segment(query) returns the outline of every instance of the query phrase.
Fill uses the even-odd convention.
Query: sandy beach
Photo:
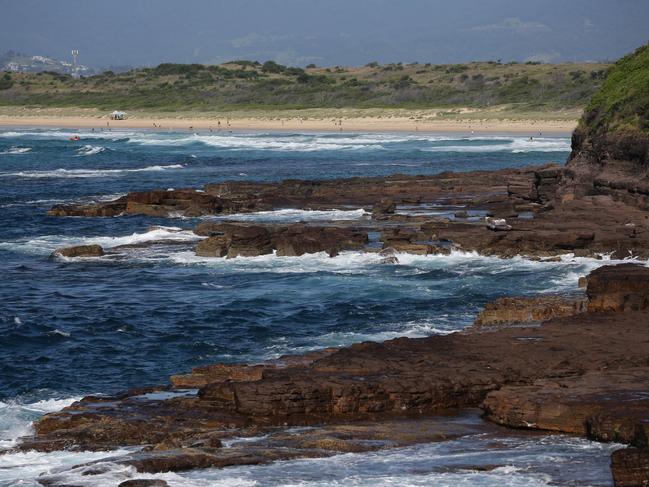
[[[215,113],[189,112],[168,114],[130,113],[126,120],[110,120],[108,115],[94,110],[40,109],[28,109],[2,108],[0,112],[0,126],[15,127],[23,126],[109,129],[131,128],[173,130],[237,131],[254,130],[285,131],[368,132],[393,132],[397,131],[418,132],[509,133],[536,135],[568,134],[576,127],[577,121],[570,118],[554,119],[545,114],[536,118],[499,118],[497,113],[456,112],[451,114],[437,110],[396,111],[380,110],[316,110],[292,111]]]

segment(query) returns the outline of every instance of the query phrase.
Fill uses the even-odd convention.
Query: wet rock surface
[[[626,448],[614,452],[612,455],[611,467],[615,484],[616,487],[639,487],[649,485],[649,475],[646,474],[649,470],[649,448]]]
[[[488,200],[493,192],[507,196],[507,181],[533,180],[535,168],[524,169],[512,169],[492,172],[444,173],[433,176],[415,176],[397,175],[386,177],[339,179],[317,181],[297,180],[287,180],[277,183],[259,183],[235,181],[205,185],[202,189],[157,190],[131,193],[114,201],[53,206],[49,212],[50,216],[116,216],[122,214],[141,214],[153,216],[180,216],[223,215],[285,208],[320,209],[342,208],[348,206],[371,208],[376,205],[377,213],[386,214],[394,212],[397,205],[431,202],[441,197],[453,197],[461,193],[479,194]]]
[[[159,190],[131,193],[115,201],[53,207],[48,214],[56,216],[108,216],[142,214],[159,217],[170,216],[226,216],[230,214],[291,208],[308,210],[323,209],[375,209],[374,213],[351,227],[350,222],[338,221],[315,224],[274,224],[207,221],[195,228],[197,235],[210,237],[210,242],[200,242],[196,252],[201,256],[226,257],[266,255],[276,250],[277,255],[289,256],[322,251],[335,255],[338,251],[362,249],[367,240],[363,233],[374,232],[380,235],[380,243],[383,247],[418,254],[446,254],[453,250],[472,251],[506,258],[521,255],[537,259],[546,259],[569,253],[582,257],[592,257],[611,252],[615,258],[636,257],[649,259],[649,216],[642,209],[608,195],[597,194],[574,198],[560,194],[562,168],[558,166],[543,166],[535,168],[466,173],[444,173],[434,176],[395,176],[380,178],[357,178],[321,181],[285,181],[278,183],[232,182],[206,185],[202,190]]]
[[[274,252],[279,256],[299,256],[308,253],[326,252],[333,256],[341,251],[350,250],[361,250],[368,242],[367,232],[354,227],[343,227],[307,225],[302,223],[283,225],[268,225],[241,223],[226,223],[204,222],[194,230],[197,235],[209,237],[197,245],[196,251],[197,255],[210,257],[222,257],[255,256],[269,254]]]
[[[500,298],[492,303],[488,303],[475,320],[475,326],[484,326],[538,322],[546,321],[553,318],[575,315],[586,311],[587,300],[584,296],[543,295],[536,297],[510,297]]]
[[[104,249],[100,245],[94,244],[89,245],[82,245],[57,249],[52,255],[54,257],[66,257],[70,258],[81,257],[99,257],[104,255]]]
[[[612,267],[604,267],[593,271],[589,277],[587,290],[589,301],[588,307],[589,311],[634,311],[647,310],[649,306],[649,273],[646,272],[646,268],[631,264]]]

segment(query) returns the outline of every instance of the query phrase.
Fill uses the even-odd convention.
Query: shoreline
[[[508,133],[523,135],[569,135],[577,125],[577,121],[554,120],[465,119],[449,120],[413,120],[408,117],[352,117],[333,119],[291,117],[279,119],[270,119],[254,117],[186,118],[152,117],[134,117],[123,121],[109,120],[105,117],[71,116],[67,115],[55,116],[17,116],[0,114],[0,127],[28,127],[98,129],[144,129],[178,131],[211,131],[217,133],[241,131],[261,131],[333,132],[348,133],[358,132],[463,133],[503,134]]]

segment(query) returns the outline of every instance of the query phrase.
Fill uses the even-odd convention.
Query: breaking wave
[[[522,153],[535,152],[566,152],[571,151],[570,140],[566,138],[538,138],[530,139],[521,137],[517,138],[495,138],[465,139],[458,141],[463,143],[452,145],[441,145],[422,149],[422,151],[429,152],[446,152],[469,153],[500,152]]]
[[[31,151],[32,149],[29,147],[12,147],[9,149],[4,151],[0,151],[0,154],[7,155],[14,155],[23,154]]]
[[[87,178],[108,177],[123,174],[143,172],[174,170],[185,168],[182,164],[174,164],[172,165],[155,165],[142,168],[116,169],[67,169],[61,168],[53,170],[37,171],[1,172],[0,177],[35,178]]]
[[[106,149],[105,147],[101,146],[85,145],[77,150],[79,156],[89,156],[97,154],[105,151]]]
[[[31,424],[33,420],[46,413],[57,411],[67,406],[80,399],[79,397],[71,397],[73,398],[53,399],[47,399],[29,403],[23,403],[19,400],[13,400],[5,402],[0,401],[0,448],[9,448],[15,445],[16,441],[19,437],[27,435],[31,433]],[[0,472],[4,456],[0,455]]]
[[[128,245],[135,245],[157,241],[169,241],[188,242],[197,241],[203,238],[198,236],[191,231],[175,227],[155,227],[143,233],[134,233],[130,235],[122,236],[71,237],[63,235],[46,235],[27,240],[0,242],[0,248],[16,250],[39,254],[49,254],[58,248],[69,246],[97,244],[105,248]]]
[[[289,209],[280,209],[282,210],[264,211],[249,213],[233,214],[216,217],[205,217],[208,219],[245,221],[264,222],[284,222],[329,221],[357,220],[369,214],[364,209],[344,210],[311,210]]]

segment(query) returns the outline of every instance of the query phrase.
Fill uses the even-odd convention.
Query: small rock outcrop
[[[211,257],[220,257],[255,256],[275,253],[279,256],[299,256],[310,253],[326,252],[331,256],[337,255],[340,251],[351,250],[361,250],[368,242],[367,232],[353,227],[313,226],[300,223],[283,225],[268,225],[241,223],[226,223],[204,222],[195,229],[195,234],[209,237],[198,243],[196,250],[197,255]]]
[[[373,205],[372,214],[374,216],[379,216],[383,215],[394,214],[396,209],[396,203],[391,199],[383,199],[377,203]]]
[[[488,303],[476,319],[474,325],[480,327],[498,325],[517,324],[546,321],[555,318],[574,315],[586,311],[586,298],[581,296],[569,297],[557,295],[543,295],[527,297],[508,297],[500,298],[492,303]]]
[[[168,487],[169,484],[165,481],[161,479],[134,479],[130,480],[124,481],[119,484],[118,487]]]
[[[65,257],[69,258],[84,257],[100,257],[104,255],[104,250],[100,245],[94,244],[89,245],[83,245],[61,248],[53,252],[52,257]]]
[[[588,278],[587,288],[588,302],[588,311],[593,312],[612,312],[637,311],[649,309],[649,267],[633,264],[625,264],[616,266],[604,266],[592,272]]]

